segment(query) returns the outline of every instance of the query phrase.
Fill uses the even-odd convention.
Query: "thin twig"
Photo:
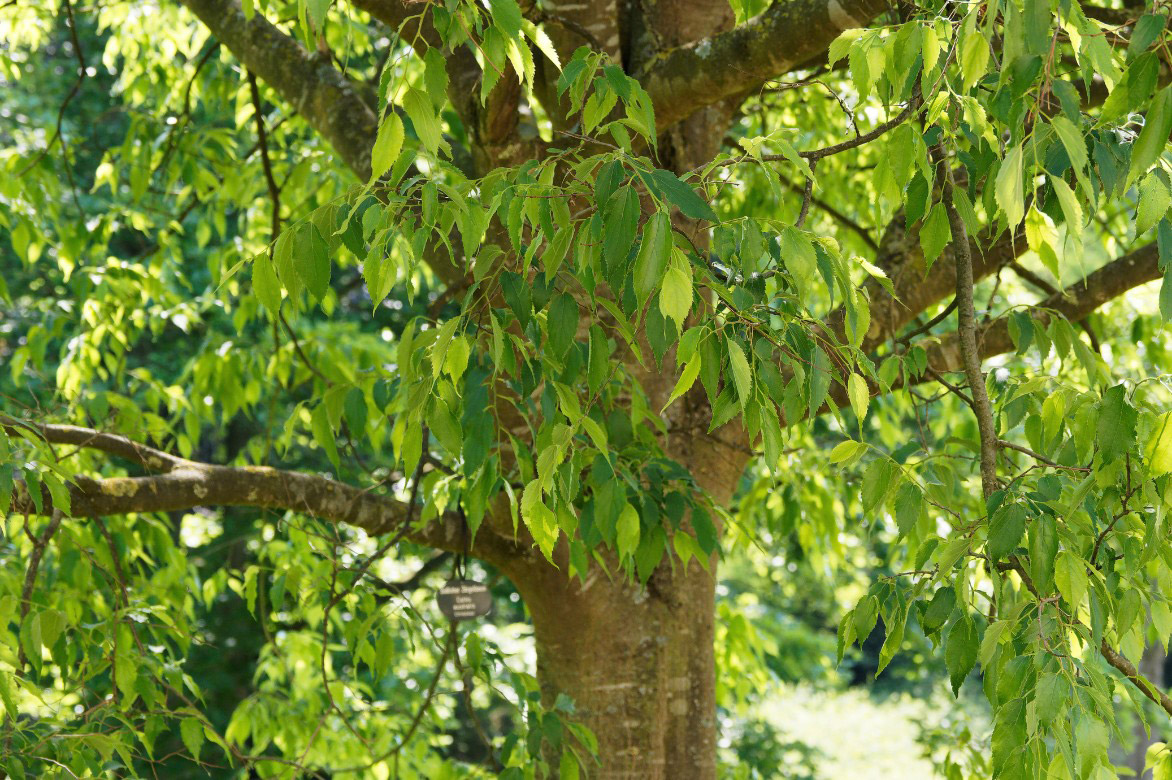
[[[22,626],[31,608],[31,597],[35,584],[41,562],[47,545],[61,524],[63,514],[58,510],[54,510],[45,531],[38,537],[31,533],[27,534],[33,542],[33,550],[30,556],[25,578],[21,592],[20,613],[20,622]],[[22,671],[27,660],[23,642],[19,644],[17,669]],[[27,530],[28,515],[25,520]]]
[[[56,141],[61,140],[64,149],[64,143],[62,135],[63,122],[66,109],[79,92],[86,77],[88,68],[81,45],[71,0],[64,0],[71,38],[75,55],[78,61],[78,76],[73,86],[60,106],[57,115],[54,133],[45,146],[29,163],[16,174],[18,178],[24,175],[41,161],[48,153]]]

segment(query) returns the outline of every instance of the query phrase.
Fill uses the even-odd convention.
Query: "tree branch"
[[[1157,246],[1150,244],[1105,265],[1059,293],[1040,302],[1032,310],[1032,316],[1039,325],[1048,324],[1051,310],[1074,323],[1108,302],[1141,285],[1161,278]],[[927,353],[928,372],[915,383],[932,381],[935,375],[965,371],[958,337],[953,333],[940,337],[928,337],[921,344]],[[983,359],[1013,351],[1015,347],[1009,332],[1008,317],[1003,316],[979,328],[976,335],[979,357]],[[833,383],[829,395],[839,407],[849,405],[845,385]],[[881,393],[878,384],[871,384],[870,390],[873,397]],[[824,406],[820,413],[828,411],[830,407]]]
[[[953,181],[951,164],[942,145],[936,147],[934,156],[939,167],[942,186],[942,199],[950,226],[954,245],[957,313],[958,319],[957,335],[972,399],[972,409],[978,424],[983,497],[987,500],[997,489],[998,483],[996,474],[997,438],[991,403],[987,392],[976,340],[977,323],[973,298],[974,275],[967,230],[953,200]]]
[[[1070,287],[1038,303],[1032,312],[1035,321],[1042,325],[1048,324],[1051,310],[1074,322],[1081,320],[1106,303],[1145,283],[1161,278],[1157,246],[1150,244],[1105,265]],[[980,329],[977,338],[981,359],[1014,350],[1014,345],[1009,330],[1008,317],[1000,317]],[[954,338],[947,338],[927,348],[929,365],[938,372],[957,371],[961,366],[959,346]]]
[[[259,11],[247,20],[237,0],[181,0],[244,65],[267,83],[334,147],[340,158],[363,180],[369,179],[371,152],[378,125],[377,116],[362,98],[356,86],[324,58],[310,53],[295,40],[270,23]]]
[[[31,424],[4,417],[5,428],[35,430],[46,443],[76,445],[108,453],[162,473],[146,476],[96,478],[78,475],[70,486],[70,518],[89,518],[132,513],[179,511],[201,506],[241,506],[302,512],[329,522],[349,524],[376,536],[413,524],[408,504],[315,474],[255,466],[229,467],[187,460],[115,435],[73,426]],[[450,552],[465,552],[466,535],[462,520],[453,512],[434,521],[411,529],[402,537],[411,542]],[[485,526],[477,533],[472,555],[494,563],[507,559],[522,550],[521,544],[497,535]],[[50,515],[55,508],[47,488],[42,491],[40,511],[24,486],[19,483],[13,497],[12,512]]]
[[[863,26],[888,8],[887,4],[878,0],[786,0],[772,4],[766,11],[732,30],[667,51],[651,63],[639,78],[653,102],[657,124],[661,130],[685,118],[700,108],[750,91],[762,83],[789,71],[823,52],[842,30]]]

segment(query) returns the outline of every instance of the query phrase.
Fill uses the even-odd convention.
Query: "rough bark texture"
[[[646,589],[594,570],[583,584],[546,569],[514,574],[533,619],[538,655],[538,673],[545,695],[552,700],[561,692],[572,697],[582,718],[589,724],[605,749],[600,778],[715,778],[714,578],[693,561],[686,574],[658,572]]]

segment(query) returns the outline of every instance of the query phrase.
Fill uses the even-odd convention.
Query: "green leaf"
[[[398,158],[403,146],[404,136],[404,129],[402,121],[394,111],[388,111],[381,124],[372,150],[371,171],[371,182],[377,180],[387,172]],[[429,49],[429,53],[434,50]]]
[[[1058,551],[1058,537],[1056,521],[1050,515],[1043,514],[1030,521],[1028,532],[1029,561],[1031,574],[1034,584],[1040,595],[1044,596],[1051,592],[1054,582],[1055,563]]]
[[[972,621],[966,617],[956,621],[948,634],[945,646],[945,659],[954,695],[958,695],[961,684],[975,666],[979,648],[979,641],[976,628]]]
[[[1071,692],[1069,683],[1064,675],[1060,673],[1049,673],[1040,677],[1036,686],[1034,696],[1037,716],[1044,723],[1048,723],[1054,720],[1065,708]]]
[[[1064,550],[1058,554],[1055,563],[1055,584],[1068,605],[1068,611],[1077,609],[1085,597],[1088,587],[1088,580],[1084,561],[1080,557],[1068,550]]]
[[[847,382],[847,391],[852,408],[861,425],[866,416],[868,409],[870,394],[866,380],[861,375],[851,372]]]
[[[320,32],[323,28],[324,21],[328,10],[332,4],[333,0],[305,0],[305,6],[309,17],[313,23],[314,29]]]
[[[626,558],[634,554],[639,544],[640,532],[640,519],[637,511],[629,502],[625,502],[616,522],[616,528],[617,550],[621,558]]]
[[[565,358],[567,351],[574,342],[578,326],[580,315],[579,305],[571,295],[563,293],[554,298],[550,305],[547,321],[547,337],[549,346],[554,355],[560,360]]]
[[[720,221],[711,207],[691,186],[680,179],[671,171],[656,169],[650,174],[653,180],[668,201],[679,209],[682,214],[693,219],[704,219],[714,223]]]
[[[919,518],[922,510],[923,496],[921,489],[913,482],[908,481],[902,484],[896,494],[895,503],[895,516],[900,536],[905,536],[910,532]]]
[[[921,625],[925,632],[930,634],[935,632],[945,624],[953,612],[956,602],[956,592],[952,586],[945,586],[938,589],[924,610],[921,620]]]
[[[676,400],[688,391],[693,385],[698,376],[702,362],[701,356],[698,352],[685,366],[671,394],[661,410],[661,413]]]
[[[1161,286],[1159,300],[1159,305],[1161,316],[1166,323],[1172,321],[1172,264],[1166,270]]]
[[[786,226],[779,232],[778,237],[782,256],[787,269],[800,289],[808,286],[813,280],[816,268],[817,255],[814,247],[808,236],[802,231],[790,226]]]
[[[1172,412],[1167,412],[1158,417],[1153,427],[1151,435],[1145,447],[1145,454],[1148,464],[1149,476],[1156,477],[1172,472]]]
[[[1022,146],[1018,144],[1010,149],[1002,162],[996,178],[995,195],[998,204],[1006,215],[1009,226],[1014,229],[1024,219],[1023,171]]]
[[[667,214],[658,211],[650,217],[645,224],[639,253],[635,262],[633,284],[640,304],[644,303],[662,282],[668,262],[672,245],[670,220]]]
[[[1159,176],[1153,173],[1145,177],[1139,186],[1139,202],[1138,202],[1135,233],[1137,237],[1154,227],[1165,214],[1172,203],[1168,189]]]
[[[659,307],[662,315],[675,321],[677,327],[681,328],[691,308],[693,300],[693,285],[690,268],[680,255],[673,257],[673,261],[664,278],[659,300]]]
[[[281,302],[281,291],[280,284],[272,263],[267,255],[263,254],[254,259],[252,270],[252,278],[253,290],[257,298],[275,319],[279,311]]]
[[[340,468],[335,436],[330,425],[325,404],[318,404],[311,415],[311,430],[314,436],[314,440],[325,453],[336,471]]]
[[[831,451],[829,455],[829,463],[834,464],[841,463],[849,461],[859,456],[863,453],[867,451],[868,447],[865,443],[848,439],[837,444]]]
[[[417,88],[411,87],[403,98],[403,107],[411,121],[415,131],[425,149],[434,154],[438,152],[442,139],[442,132],[431,101],[427,94]]]
[[[963,89],[967,91],[984,75],[987,69],[990,53],[989,44],[978,28],[974,26],[966,30],[961,47],[960,58],[961,68],[964,78]]]
[[[311,222],[305,222],[298,227],[294,235],[292,254],[293,267],[299,278],[311,295],[320,302],[328,290],[331,274],[331,264],[328,245],[316,226]]]
[[[1132,147],[1132,154],[1129,181],[1133,181],[1149,169],[1161,157],[1172,131],[1172,87],[1164,87],[1153,99],[1146,113],[1144,126]]]
[[[180,720],[180,730],[183,743],[192,758],[198,760],[203,745],[205,740],[204,727],[201,721],[194,717],[187,717]]]
[[[1100,404],[1096,440],[1104,462],[1111,462],[1128,450],[1134,442],[1137,413],[1126,398],[1126,388],[1122,385],[1116,385],[1106,391]]]
[[[1022,505],[1014,503],[1007,506],[1002,506],[993,516],[990,522],[987,549],[987,553],[992,560],[1002,559],[1009,555],[1018,545],[1025,530],[1026,510]]]
[[[738,343],[730,338],[726,339],[734,382],[738,395],[743,405],[748,403],[752,395],[752,381],[751,370],[743,350]]]
[[[886,496],[891,485],[892,465],[887,459],[881,458],[872,462],[865,471],[861,490],[862,505],[864,513],[869,515],[877,509]]]
[[[920,230],[920,240],[924,255],[926,269],[930,269],[952,237],[946,210],[942,203],[937,203],[932,209]]]
[[[497,27],[509,38],[515,38],[520,34],[522,23],[522,13],[515,0],[490,0],[490,6],[493,19]]]
[[[603,259],[608,273],[624,266],[634,241],[640,212],[639,199],[633,187],[624,186],[613,194],[608,200],[603,212]]]
[[[853,612],[854,617],[855,633],[860,643],[866,641],[877,623],[879,608],[879,600],[873,595],[868,595],[861,598]]]
[[[1061,115],[1057,115],[1051,118],[1051,125],[1058,136],[1076,172],[1080,172],[1085,169],[1088,159],[1085,139],[1081,133],[1069,119]]]
[[[1078,240],[1084,225],[1084,217],[1081,205],[1070,187],[1059,177],[1053,176],[1049,179],[1061,206],[1068,230],[1067,235],[1072,238]]]

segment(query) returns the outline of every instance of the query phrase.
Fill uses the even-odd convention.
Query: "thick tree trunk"
[[[715,778],[714,578],[693,560],[686,573],[676,562],[676,575],[662,567],[645,587],[627,581],[619,571],[609,579],[600,569],[594,568],[584,583],[548,567],[534,577],[526,578],[522,593],[531,612],[536,637],[539,679],[549,704],[562,692],[574,700],[578,718],[592,729],[599,740],[602,768],[594,775],[600,778]]]
[[[716,778],[716,676],[714,652],[716,555],[706,571],[694,558],[685,569],[670,552],[645,585],[633,582],[612,562],[609,574],[595,564],[585,580],[568,578],[563,560],[556,569],[537,553],[512,558],[504,567],[530,610],[536,640],[537,673],[548,706],[563,692],[574,700],[577,717],[597,735],[602,767],[590,777],[709,780]],[[714,501],[728,505],[747,460],[743,431],[732,425],[701,438],[688,432],[706,430],[708,420],[700,393],[687,395],[668,411],[675,435],[670,437],[668,453],[686,466]]]

